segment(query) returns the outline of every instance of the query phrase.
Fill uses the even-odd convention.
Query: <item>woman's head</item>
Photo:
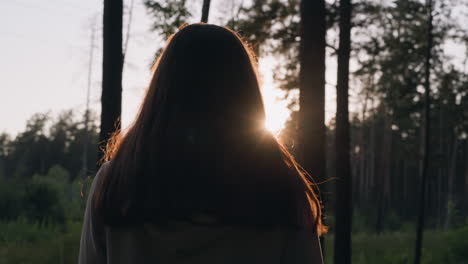
[[[256,62],[249,48],[236,33],[226,28],[207,24],[193,24],[182,28],[170,37],[165,48],[155,63],[151,81],[137,118],[124,136],[116,135],[106,151],[106,157],[112,161],[103,175],[95,196],[95,204],[108,224],[125,224],[148,221],[163,222],[171,218],[186,217],[201,213],[215,214],[222,222],[230,223],[263,225],[288,224],[315,224],[321,231],[320,216],[320,205],[303,172],[288,153],[272,135],[264,131],[265,114],[256,69]]]
[[[256,72],[255,61],[250,51],[235,33],[225,28],[213,25],[201,24],[195,24],[183,27],[178,33],[171,36],[164,51],[155,64],[153,77],[145,100],[141,110],[140,115],[150,114],[153,119],[159,114],[169,119],[163,126],[178,122],[183,123],[184,129],[189,124],[197,126],[201,125],[218,126],[230,132],[261,127],[265,115]]]

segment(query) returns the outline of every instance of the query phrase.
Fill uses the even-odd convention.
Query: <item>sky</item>
[[[64,110],[72,109],[82,114],[85,109],[91,46],[93,47],[93,57],[91,66],[90,107],[100,113],[100,99],[102,56],[102,1],[94,0],[50,0],[46,1],[32,0],[2,0],[0,4],[0,76],[2,85],[0,87],[0,133],[4,132],[14,135],[24,130],[28,119],[34,114],[48,112],[55,116]],[[123,93],[122,120],[124,128],[133,120],[145,91],[150,75],[149,67],[154,53],[163,44],[163,39],[150,30],[152,21],[140,0],[135,0],[123,75]],[[267,58],[260,61],[260,71],[263,85],[262,89],[267,115],[268,126],[277,133],[289,115],[286,101],[280,100],[283,94],[275,85],[272,79],[272,58]],[[233,8],[221,0],[212,0],[209,23],[222,24]],[[195,17],[199,16],[197,10],[201,10],[201,0],[189,1]],[[124,18],[124,40],[127,33],[128,16],[126,8]],[[94,27],[96,37],[92,46],[91,35]],[[327,113],[330,119],[333,110],[328,108]],[[130,0],[124,0],[124,5],[130,6]],[[333,93],[329,88],[327,98],[332,99],[328,94]]]
[[[26,122],[33,114],[49,112],[52,116],[56,116],[62,111],[72,109],[81,115],[85,110],[91,47],[93,52],[91,68],[90,106],[96,113],[100,113],[100,99],[102,56],[102,0],[50,0],[46,1],[32,0],[2,0],[0,4],[0,76],[2,83],[0,87],[0,133],[5,132],[13,135],[25,129]],[[129,34],[129,41],[127,46],[123,76],[122,122],[124,128],[132,121],[140,104],[150,77],[150,66],[154,52],[163,45],[164,39],[156,33],[151,31],[152,19],[147,13],[142,0],[134,0],[133,14]],[[272,58],[260,59],[260,72],[263,84],[262,89],[267,115],[267,126],[277,134],[289,116],[288,102],[281,99],[284,93],[276,88],[272,76],[272,70],[275,65]],[[336,59],[327,56],[326,118],[327,122],[334,116],[335,108]],[[209,22],[222,25],[233,11],[237,1],[212,0]],[[192,23],[197,21],[202,4],[201,0],[187,1],[194,16]],[[124,39],[127,34],[128,12],[131,0],[124,0]],[[354,102],[351,93],[350,104],[351,111],[358,106]],[[96,38],[91,46],[91,33],[94,28]]]
[[[91,108],[100,112],[100,96],[102,53],[102,1],[90,0],[51,0],[45,1],[31,0],[0,1],[0,33],[2,37],[0,44],[0,72],[2,80],[0,102],[0,132],[17,133],[25,128],[26,120],[34,113],[50,111],[54,115],[63,110],[72,109],[82,112],[85,110],[89,59],[89,54],[91,47],[91,33],[94,25],[96,36],[93,47],[94,52],[91,75]],[[134,115],[149,78],[149,66],[152,56],[159,47],[161,42],[157,35],[149,31],[151,22],[140,1],[136,0],[134,9],[130,39],[128,44],[123,81],[123,119],[126,123]]]
[[[103,0],[1,0],[0,5],[0,122],[0,133],[5,132],[14,135],[25,129],[26,122],[33,114],[49,112],[54,116],[65,110],[72,109],[82,115],[85,110],[91,47],[93,51],[91,69],[90,106],[96,113],[100,113],[101,72],[102,64],[102,18]],[[123,75],[122,123],[125,128],[133,119],[140,104],[150,77],[150,66],[154,53],[164,44],[164,38],[151,31],[152,19],[147,13],[142,0],[133,0],[134,4]],[[267,126],[277,134],[289,116],[288,102],[281,99],[284,94],[276,87],[272,77],[274,58],[263,58],[259,62],[263,93],[267,116]],[[333,118],[335,111],[336,57],[327,56],[326,87],[326,122]],[[222,25],[237,10],[237,6],[244,0],[211,0],[209,23]],[[461,47],[453,44],[449,44],[444,48],[447,54],[461,61],[465,50]],[[189,0],[188,5],[194,17],[190,23],[197,22],[201,10],[202,0]],[[131,0],[124,0],[124,40],[127,34],[128,12]],[[358,111],[359,107],[357,96],[350,90],[350,110]],[[467,16],[460,13],[468,13],[466,6],[455,9],[456,17],[464,17],[463,24]],[[91,33],[94,28],[96,38],[91,46]]]

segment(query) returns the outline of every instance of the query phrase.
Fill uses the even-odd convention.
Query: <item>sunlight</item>
[[[278,136],[281,132],[284,127],[285,123],[288,119],[290,114],[289,109],[285,106],[283,101],[278,100],[275,95],[276,91],[271,88],[263,88],[262,91],[265,105],[266,115],[266,119],[264,124],[264,128],[276,136]]]
[[[275,108],[274,104],[271,108],[269,112],[267,109],[267,117],[264,125],[266,130],[267,130],[273,134],[273,135],[278,136],[281,132],[281,130],[283,130],[285,122],[286,122],[289,116],[288,112],[281,109]]]
[[[276,87],[272,75],[272,70],[274,62],[272,58],[261,58],[259,64],[259,70],[262,79],[262,83],[261,90],[265,108],[266,114],[266,119],[264,125],[265,129],[272,133],[273,135],[278,136],[283,128],[290,115],[290,111],[288,108],[288,101],[284,99],[285,92]]]

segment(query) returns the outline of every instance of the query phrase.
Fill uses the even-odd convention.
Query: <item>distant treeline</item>
[[[27,121],[25,130],[13,137],[5,133],[0,134],[0,178],[29,178],[36,174],[45,175],[51,167],[55,165],[60,165],[70,173],[70,180],[73,180],[81,174],[89,172],[83,172],[83,155],[85,140],[88,145],[86,159],[86,167],[94,170],[96,166],[97,148],[96,148],[98,128],[95,121],[96,118],[89,123],[88,131],[85,130],[84,121],[77,117],[73,111],[63,111],[58,117],[54,118],[48,113],[39,113],[35,114]]]
[[[98,130],[95,118],[90,121],[87,161],[87,172],[83,171],[83,151],[86,131],[82,120],[71,111],[66,111],[54,118],[49,114],[35,114],[28,120],[25,130],[12,137],[6,134],[0,135],[0,202],[1,218],[5,220],[25,217],[32,220],[62,222],[69,216],[75,219],[80,219],[82,199],[80,193],[83,176],[92,174],[96,167]],[[369,231],[399,230],[413,222],[416,215],[417,188],[420,163],[418,154],[420,138],[418,129],[414,129],[412,133],[400,123],[389,121],[387,112],[381,107],[369,113],[364,122],[357,118],[352,119],[352,146],[353,196],[355,211],[354,225],[358,230]],[[453,136],[453,126],[448,123],[453,118],[450,114],[440,115],[435,112],[433,126],[433,153],[431,157],[431,167],[429,179],[428,223],[430,227],[451,228],[465,224],[468,213],[468,145],[466,139]],[[321,184],[328,224],[331,226],[334,194],[333,180],[327,183]],[[329,178],[333,178],[334,164],[332,159],[334,131],[332,124],[327,131],[328,144],[327,149]],[[290,126],[296,116],[295,112],[286,129],[279,139],[295,152],[294,137]],[[436,99],[434,105],[442,111],[448,111],[455,106]]]
[[[97,133],[98,129],[95,121],[90,121],[86,132],[83,120],[78,118],[72,111],[64,111],[55,119],[49,114],[35,114],[27,122],[25,130],[12,137],[4,133],[0,135],[0,212],[0,221],[10,220],[25,219],[31,222],[64,224],[67,219],[74,220],[81,220],[82,214],[83,198],[81,194],[82,187],[87,175],[92,175],[96,168],[97,148]]]

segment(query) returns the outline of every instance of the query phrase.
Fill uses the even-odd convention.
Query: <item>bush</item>
[[[0,179],[0,220],[15,220],[21,216],[24,212],[23,208],[24,192],[24,185],[18,183],[17,181]]]
[[[33,176],[33,181],[40,182],[46,184],[50,186],[58,191],[58,199],[64,207],[64,213],[66,218],[76,221],[81,221],[83,214],[84,207],[85,203],[85,199],[81,197],[81,191],[82,179],[77,176],[74,181],[70,182],[70,173],[65,169],[59,165],[55,165],[50,168],[45,176],[37,175]]]
[[[70,173],[61,166],[57,165],[50,168],[47,175],[35,175],[30,178],[18,179],[0,179],[0,212],[1,210],[0,220],[7,221],[15,220],[19,218],[24,218],[32,222],[36,222],[56,224],[63,224],[66,218],[77,220],[81,220],[84,201],[80,196],[80,187],[77,181],[70,183]]]
[[[23,203],[25,217],[32,222],[48,223],[55,224],[64,224],[65,220],[65,214],[63,205],[60,196],[60,191],[54,186],[46,182],[40,181],[32,181],[25,185],[25,191]]]

